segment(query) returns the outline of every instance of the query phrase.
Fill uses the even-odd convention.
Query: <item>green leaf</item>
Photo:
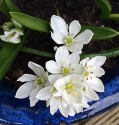
[[[13,18],[23,25],[32,29],[39,31],[45,32],[49,32],[51,31],[50,26],[50,24],[48,22],[41,19],[36,18],[22,13],[13,12],[9,13],[11,14]],[[89,29],[93,31],[94,33],[93,41],[94,40],[103,40],[112,38],[118,35],[119,33],[115,30],[110,28],[106,28],[91,26],[82,26],[82,31],[86,30],[84,29]]]
[[[23,13],[11,12],[10,11],[11,16],[20,23],[25,26],[32,29],[43,32],[50,32],[51,29],[49,23],[47,21],[34,17],[28,15]]]
[[[4,0],[0,0],[0,11],[4,14],[9,17],[10,15],[9,14],[9,10]]]
[[[18,12],[22,12],[21,11],[13,2],[13,0],[5,0],[6,3],[10,11]]]
[[[1,57],[0,66],[0,80],[2,80],[2,79],[7,72],[11,66],[15,59],[23,44],[27,36],[27,34],[25,34],[23,39],[21,43],[16,45],[10,44],[11,43],[6,43],[6,44],[2,49],[0,53],[0,59]]]
[[[97,2],[98,7],[100,7],[102,11],[102,14],[100,16],[103,18],[109,18],[110,12],[112,11],[112,7],[109,1],[107,0],[95,0],[96,4]]]
[[[10,67],[13,61],[14,60],[10,60],[10,58],[12,54],[13,52],[14,54],[14,50],[15,50],[17,46],[15,44],[15,46],[11,44],[7,43],[9,44],[6,44],[3,48],[0,53],[1,62],[0,63],[0,80],[2,80],[2,79]]]
[[[0,0],[0,6],[2,4],[3,0]]]
[[[83,24],[81,32],[82,31],[83,31],[87,29],[89,29],[94,33],[93,40],[97,40],[96,41],[100,40],[104,40],[112,38],[118,35],[119,35],[119,32],[113,29],[105,27],[100,27],[88,26],[84,26]]]

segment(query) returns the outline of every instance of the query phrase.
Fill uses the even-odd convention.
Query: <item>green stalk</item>
[[[83,59],[87,57],[90,57],[91,58],[95,56],[106,56],[107,58],[119,56],[119,47],[116,48],[112,49],[110,49],[110,50],[98,53],[87,54],[83,54],[81,55],[81,59]]]
[[[59,10],[57,8],[56,13],[57,11],[57,16],[60,16]]]
[[[26,47],[23,47],[22,46],[21,51],[24,52],[36,55],[46,57],[54,58],[54,54],[50,53],[37,50],[30,48]]]
[[[105,51],[98,53],[83,54],[81,54],[81,59],[83,59],[87,57],[90,57],[91,58],[95,56],[106,56],[107,58],[119,56],[119,46],[118,48],[114,48],[107,51]],[[34,49],[26,47],[21,47],[20,51],[23,52],[33,54],[39,56],[45,57],[54,58],[54,54],[42,51],[41,51]],[[4,45],[4,43],[0,43],[0,47],[3,47]]]
[[[112,20],[119,21],[119,14],[110,14],[110,18],[108,19]]]

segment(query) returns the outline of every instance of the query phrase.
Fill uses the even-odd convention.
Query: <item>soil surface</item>
[[[103,20],[99,18],[100,10],[96,5],[94,1],[94,0],[66,0],[13,0],[24,13],[50,21],[51,16],[54,14],[57,15],[56,10],[58,9],[60,13],[60,16],[64,18],[65,19],[67,23],[69,23],[73,20],[79,20],[79,22],[83,25],[101,26],[110,27],[115,29],[119,31],[119,23],[115,21]],[[4,79],[11,87],[12,88],[17,90],[21,83],[15,81],[23,74],[26,73],[32,73],[32,72],[28,67],[27,65],[29,61],[32,61],[44,66],[46,61],[50,60],[50,58],[46,58],[20,52],[11,68],[6,75]],[[37,49],[39,50],[53,53],[54,52],[53,47],[58,45],[56,45],[56,44],[51,38],[50,34],[46,33],[42,33],[35,31],[31,31],[27,40],[25,43],[25,46]],[[112,48],[119,46],[119,36],[112,39],[107,40],[103,41],[93,41],[89,43],[90,44],[84,46],[83,51],[83,53],[89,53],[98,52],[111,49]],[[108,72],[117,65],[119,61],[119,57],[114,57],[116,58],[112,58],[108,59],[103,67],[106,71],[106,73]],[[117,0],[110,0],[111,3],[113,8],[112,12],[115,13],[119,13],[119,1]],[[5,16],[1,13],[0,14],[0,24],[2,24],[7,20]]]
[[[96,5],[94,1],[95,0],[75,0],[75,2],[72,0],[44,0],[14,0],[14,1],[17,5],[24,13],[49,21],[52,15],[55,14],[57,9],[59,10],[61,16],[65,19],[67,23],[69,23],[73,20],[79,20],[79,22],[83,25],[102,26],[114,28],[114,29],[119,30],[119,24],[115,21],[103,20],[99,18],[100,10]],[[20,85],[20,83],[16,82],[17,78],[21,76],[22,74],[27,73],[31,73],[27,66],[28,62],[31,61],[35,62],[43,66],[45,66],[45,62],[49,60],[51,60],[50,59],[29,54],[20,52],[14,63],[11,68],[6,75],[4,79],[5,81],[7,80],[11,84],[13,88],[17,89]],[[31,31],[27,40],[25,43],[25,46],[44,51],[53,53],[54,52],[53,47],[58,45],[51,39],[51,37],[49,33],[42,33],[35,31]],[[83,49],[83,53],[89,53],[98,52],[111,49],[112,48],[119,46],[119,37],[115,37],[115,38],[103,41],[94,41],[90,42],[87,46],[86,44]],[[103,66],[107,73],[110,69],[111,69],[116,66],[118,62],[118,58],[116,57],[117,58],[113,58],[107,59],[107,60],[104,66]],[[119,5],[119,4],[118,0],[112,1],[114,0],[110,0],[113,8],[112,12],[114,13],[118,13]],[[2,20],[0,20],[0,24],[2,24],[7,20],[5,16],[1,13],[0,12],[0,16]]]

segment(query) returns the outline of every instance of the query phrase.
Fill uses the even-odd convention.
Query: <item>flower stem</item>
[[[119,56],[119,47],[115,48],[114,48],[107,51],[105,51],[98,53],[83,54],[79,55],[81,56],[81,59],[83,59],[87,57],[90,57],[91,58],[95,56],[106,56],[107,58]],[[19,50],[22,52],[33,54],[39,56],[45,57],[54,58],[54,54],[47,52],[41,51],[27,47],[24,47],[24,46]],[[0,47],[3,47],[4,45],[4,43],[0,43]]]
[[[95,56],[106,56],[107,58],[119,56],[119,47],[115,48],[114,48],[107,51],[105,51],[98,53],[84,54],[81,55],[81,59],[83,59],[87,57],[90,57],[91,58]]]
[[[26,47],[22,47],[21,51],[24,52],[36,55],[46,57],[54,58],[54,54],[46,52],[41,51],[34,49]]]

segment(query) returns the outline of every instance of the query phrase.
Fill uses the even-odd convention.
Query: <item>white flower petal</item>
[[[5,42],[8,42],[8,40],[6,36],[4,35],[0,35],[1,40]]]
[[[105,62],[106,61],[106,57],[104,56],[97,56],[95,57],[94,57],[87,62],[87,65],[89,65],[93,67],[94,66],[98,67],[102,66]]]
[[[15,97],[15,98],[24,99],[22,98],[27,98],[30,94],[34,88],[33,86],[33,82],[28,82],[26,83],[21,86],[20,87],[17,91]]]
[[[6,31],[5,30],[4,35],[1,35],[1,39],[6,42],[17,43],[18,43],[22,40],[20,40],[20,35],[19,34],[14,31],[16,30],[9,30],[11,31]]]
[[[63,107],[63,105],[60,105],[59,109],[61,113],[64,117],[68,117],[69,111],[70,106],[69,108],[69,106]]]
[[[10,41],[8,42],[16,44],[21,42],[20,38],[13,38],[8,40]]]
[[[26,74],[22,75],[20,78],[19,77],[17,81],[25,82],[29,81],[33,81],[37,79],[38,78],[34,75],[29,74]]]
[[[31,93],[29,98],[30,100],[30,107],[36,106],[35,105],[38,101],[38,99],[36,97],[37,93],[41,90],[42,86],[37,86]]]
[[[64,78],[57,80],[54,85],[54,86],[59,92],[63,90],[63,86],[66,84],[64,80],[62,79]]]
[[[62,103],[63,107],[65,107],[69,105],[65,102],[66,101],[62,99]]]
[[[69,52],[67,48],[63,47],[59,47],[56,52],[55,57],[56,62],[61,66],[64,65],[64,64],[66,61],[69,55]]]
[[[101,67],[93,67],[92,71],[93,73],[96,77],[100,77],[105,74],[104,68],[103,70]]]
[[[83,112],[83,106],[79,105],[81,104],[75,104],[74,102],[73,106],[76,112],[78,113]]]
[[[61,98],[57,98],[53,96],[50,100],[50,112],[53,116],[54,114],[58,109],[61,103]]]
[[[10,40],[7,40],[12,43],[15,43],[16,44],[21,42],[20,37],[21,36],[17,33],[14,33],[16,34],[12,37],[8,39]]]
[[[87,82],[89,86],[90,87],[96,91],[99,92],[104,92],[104,86],[102,82],[99,78],[93,77],[92,79],[88,79]]]
[[[74,116],[76,113],[73,107],[71,106],[70,105],[69,116]]]
[[[84,31],[75,37],[75,41],[78,42],[83,45],[84,44],[88,44],[92,38],[94,34],[92,31],[87,29],[87,30]]]
[[[99,100],[99,97],[96,92],[92,89],[88,88],[88,90],[85,94],[85,95],[88,99],[89,100]]]
[[[50,86],[46,86],[48,87],[43,88],[37,93],[36,98],[40,100],[49,100],[51,96],[50,90]]]
[[[89,61],[89,57],[86,57],[86,58],[80,61],[80,64],[84,66],[86,66],[87,62]]]
[[[28,67],[32,69],[37,76],[44,76],[45,72],[42,66],[39,65],[33,62],[29,61],[28,66]]]
[[[81,101],[81,105],[85,108],[89,108],[89,105],[88,105],[86,97],[83,96]]]
[[[50,84],[54,84],[57,80],[63,77],[63,75],[57,74],[55,75],[49,75],[48,79],[50,83]]]
[[[82,99],[82,95],[80,93],[76,92],[76,94],[72,93],[73,92],[69,93],[65,90],[63,92],[63,98],[66,102],[68,104],[76,103],[76,104],[80,103]]]
[[[6,37],[10,36],[15,33],[15,30],[11,30],[9,31],[4,31],[4,34]]]
[[[80,26],[79,21],[75,20],[71,22],[69,26],[69,32],[70,36],[71,36],[75,37],[79,32],[81,28],[81,24]]]
[[[86,68],[82,65],[78,64],[80,65],[75,66],[73,71],[71,72],[73,73],[81,76],[81,77],[85,75],[86,71]]]
[[[76,66],[77,65],[78,65],[80,59],[79,54],[78,52],[75,52],[73,53],[69,56],[67,60],[67,64],[71,66],[72,67]]]
[[[82,51],[83,45],[78,42],[74,42],[74,44],[69,46],[66,46],[70,52],[79,52],[80,55],[82,53],[81,49]]]
[[[46,62],[46,68],[48,72],[55,74],[60,73],[62,69],[61,69],[57,63],[55,61],[51,60],[51,61]]]
[[[51,31],[51,36],[54,41],[58,44],[64,44],[64,38],[59,34],[55,32],[53,34]]]
[[[53,96],[56,97],[61,97],[63,95],[61,93],[57,91],[57,92],[52,93]]]
[[[64,21],[65,20],[60,17],[55,15],[54,14],[51,18],[51,27],[53,31],[58,33],[59,34],[63,37],[65,38],[68,34],[68,30],[66,22]]]

